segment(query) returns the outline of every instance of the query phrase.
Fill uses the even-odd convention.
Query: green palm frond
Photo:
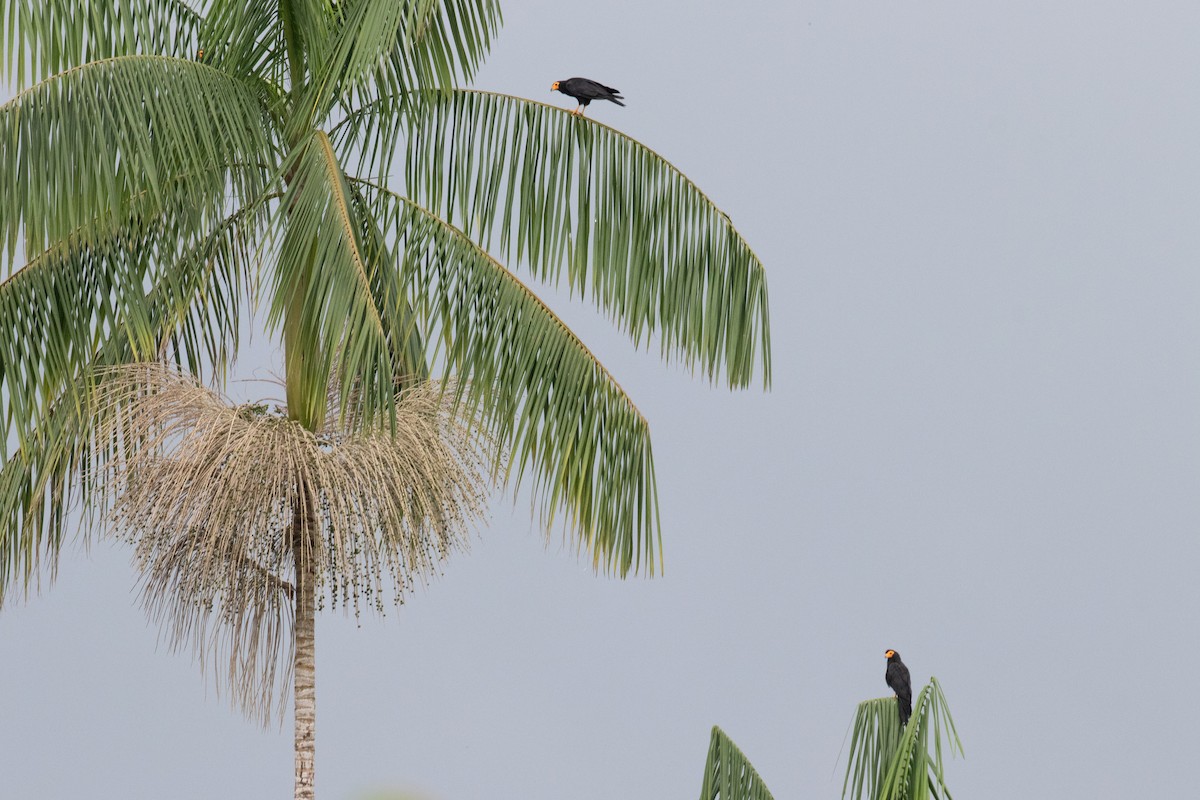
[[[278,0],[220,0],[211,5],[199,31],[196,58],[229,74],[243,79],[262,80],[276,87],[282,87],[286,68],[286,59],[283,29]]]
[[[372,71],[370,86],[373,95],[398,95],[413,89],[449,88],[460,82],[471,82],[489,50],[491,43],[501,24],[501,10],[497,0],[416,0],[408,5],[409,13],[393,40],[386,43],[382,51],[383,59]],[[348,85],[357,89],[363,87],[362,81],[356,80]],[[370,5],[378,5],[384,0],[366,0]]]
[[[379,205],[376,214],[382,230],[396,239],[398,269],[422,325],[463,388],[463,403],[491,429],[497,447],[496,458],[506,451],[518,485],[528,475],[548,530],[562,510],[597,568],[623,575],[644,565],[651,574],[655,571],[660,529],[648,423],[610,374],[581,341],[540,299],[463,233],[412,202],[377,187],[369,187]]]
[[[291,91],[298,94],[311,78],[316,65],[326,61],[332,30],[342,7],[331,0],[278,0],[278,15],[281,22]]]
[[[158,334],[158,353],[195,375],[209,369],[220,382],[236,358],[243,298],[255,298],[258,267],[264,256],[264,246],[260,239],[267,226],[269,205],[279,197],[274,194],[266,194],[215,224],[204,234],[180,250],[170,269],[160,270],[148,298],[152,321]]]
[[[700,800],[774,800],[772,795],[747,757],[718,726],[713,726],[701,792]]]
[[[0,394],[4,399],[5,443],[12,437],[18,444],[0,465],[0,605],[9,591],[29,590],[44,556],[52,575],[57,553],[66,532],[64,512],[75,500],[88,501],[87,487],[77,485],[76,476],[94,470],[107,456],[107,444],[94,438],[89,394],[95,370],[162,355],[194,372],[211,367],[220,377],[236,350],[241,301],[254,256],[252,244],[263,224],[261,203],[220,221],[193,241],[182,243],[160,233],[171,228],[165,223],[137,238],[116,234],[108,241],[74,239],[47,252],[0,286],[0,317],[14,324],[0,328]],[[126,286],[124,276],[137,277]],[[140,292],[145,281],[151,291]]]
[[[23,228],[26,252],[37,252],[102,214],[124,215],[132,198],[145,193],[164,204],[171,193],[187,195],[193,208],[212,209],[223,206],[227,190],[246,200],[260,194],[274,158],[258,97],[244,85],[212,67],[160,56],[124,56],[71,69],[24,91],[0,108],[0,204],[6,211],[1,229],[10,259]]]
[[[688,366],[698,364],[714,382],[722,371],[730,386],[747,386],[757,367],[769,384],[770,366],[766,277],[761,263],[727,217],[688,178],[655,152],[616,130],[552,106],[505,95],[458,90],[451,94],[429,93],[411,100],[412,125],[406,148],[405,194],[469,233],[477,242],[511,262],[522,261],[543,281],[558,282],[564,271],[570,289],[593,297],[637,343],[657,332],[664,356],[681,355]]]
[[[56,405],[13,453],[7,454],[0,466],[0,528],[0,608],[10,594],[28,593],[45,578],[52,581],[56,571],[57,559],[66,531],[66,515],[70,505],[72,486],[86,441],[86,406],[63,402]]]
[[[346,3],[314,81],[296,124],[324,119],[336,103],[346,110],[367,106],[382,96],[402,96],[411,91],[452,87],[460,80],[469,81],[484,58],[500,23],[500,10],[495,0],[359,0]]]
[[[19,87],[29,80],[37,81],[87,63],[120,56],[140,54],[191,58],[197,49],[198,32],[203,20],[184,0],[108,0],[101,2],[86,0],[0,0],[0,70],[14,77]]]
[[[263,223],[264,198],[227,218],[212,219],[181,207],[182,199],[148,219],[138,210],[125,220],[101,219],[72,233],[38,255],[0,285],[0,378],[5,400],[5,431],[22,439],[52,402],[73,389],[93,357],[110,343],[120,340],[119,349],[131,359],[147,359],[168,352],[198,370],[204,359],[220,373],[230,346],[235,343],[243,276],[250,272],[251,243]]]
[[[363,185],[355,181],[350,183],[357,218],[361,223],[360,236],[368,264],[381,265],[372,271],[370,286],[375,305],[379,310],[392,357],[397,383],[402,386],[430,380],[431,372],[423,337],[424,333],[400,271],[392,267],[393,259],[385,234],[375,217],[375,208],[362,192]]]
[[[935,677],[914,699],[912,716],[906,726],[901,727],[895,697],[872,699],[859,704],[855,719],[842,795],[857,800],[923,800],[951,797],[945,781],[943,752],[962,755],[962,747],[941,688]]]
[[[15,433],[19,443],[46,413],[46,406],[77,380],[95,349],[97,340],[110,336],[121,327],[137,351],[153,353],[153,335],[144,325],[142,282],[149,271],[148,256],[154,251],[153,237],[124,234],[100,241],[81,241],[81,237],[69,237],[36,257],[0,287],[0,385],[5,394],[5,433]]]

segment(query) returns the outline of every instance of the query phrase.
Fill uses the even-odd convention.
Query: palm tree
[[[357,614],[366,600],[383,610],[383,574],[389,576],[398,596],[464,543],[469,523],[478,517],[486,496],[485,439],[453,410],[453,393],[430,384],[409,387],[395,399],[395,428],[358,429],[329,423],[314,432],[266,404],[233,405],[192,378],[164,365],[140,363],[104,369],[90,398],[89,414],[96,439],[111,443],[111,455],[98,471],[82,475],[105,530],[133,543],[144,582],[143,600],[152,617],[170,627],[176,647],[189,643],[202,667],[215,667],[218,684],[239,708],[268,724],[276,707],[282,712],[290,680],[295,680],[296,786],[311,790],[315,738],[314,612],[319,591],[332,603],[351,603]]]
[[[243,697],[263,696],[243,680],[271,660],[270,632],[284,630],[290,612],[298,797],[312,797],[314,706],[312,618],[322,596],[352,599],[376,586],[375,567],[388,566],[400,588],[453,543],[472,511],[377,504],[392,466],[380,437],[397,442],[411,423],[447,444],[422,469],[393,478],[451,486],[436,497],[451,504],[476,496],[481,475],[530,489],[547,531],[562,523],[603,573],[655,572],[661,545],[649,426],[628,395],[577,336],[505,264],[590,298],[637,344],[657,333],[663,354],[734,388],[770,379],[767,295],[762,265],[726,217],[692,182],[658,154],[614,129],[526,99],[466,89],[502,21],[496,0],[211,0],[198,10],[183,0],[44,1],[0,0],[0,66],[19,91],[0,111],[0,226],[7,264],[0,294],[0,413],[5,429],[0,476],[0,597],[28,591],[53,569],[76,502],[86,511],[81,528],[129,535],[147,572],[147,599],[184,636],[219,615]],[[165,538],[148,533],[162,506],[209,492],[195,461],[212,443],[204,426],[221,426],[270,443],[272,457],[292,448],[304,451],[257,477],[257,540],[230,538],[195,563],[196,542],[235,527],[204,517],[175,519]],[[277,415],[258,407],[228,408],[201,388],[229,377],[246,308],[263,308],[268,331],[283,344],[285,401]],[[331,491],[357,467],[321,460],[334,452],[347,459],[372,457],[377,478],[344,506],[330,505]],[[410,414],[407,397],[425,394],[437,374],[440,400]],[[249,480],[228,457],[211,481]],[[327,543],[354,528],[342,551]]]

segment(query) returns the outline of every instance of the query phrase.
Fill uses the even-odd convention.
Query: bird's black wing
[[[584,78],[572,78],[560,83],[560,91],[578,99],[611,99],[621,97],[619,90],[604,85],[592,80]]]
[[[576,88],[585,90],[595,98],[600,98],[610,94],[619,94],[619,90],[604,85],[592,80],[584,78],[572,79],[572,83],[576,84]]]
[[[898,660],[889,662],[885,676],[888,686],[893,689],[897,697],[900,720],[902,724],[906,723],[911,714],[911,702],[912,698],[910,673],[906,666]]]
[[[906,666],[901,662],[892,662],[888,664],[886,672],[886,679],[887,683],[898,695],[902,695],[911,699],[911,681],[909,672]]]

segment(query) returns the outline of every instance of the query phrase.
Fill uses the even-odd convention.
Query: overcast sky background
[[[470,553],[450,560],[442,577],[383,619],[318,618],[317,782],[321,798],[355,800],[386,789],[435,800],[696,798],[713,723],[733,736],[779,800],[839,797],[848,728],[859,700],[886,695],[884,649],[901,650],[917,684],[939,677],[967,752],[948,774],[958,798],[1193,796],[1199,738],[1196,666],[1200,661],[1200,312],[1200,3],[1180,2],[693,2],[529,0],[505,4],[506,23],[477,86],[571,106],[549,83],[580,74],[623,89],[628,107],[594,103],[589,113],[664,154],[725,209],[768,267],[775,379],[772,392],[719,390],[634,348],[587,307],[554,303],[621,382],[653,425],[667,572],[655,580],[598,578],[566,547],[545,545],[524,507],[502,500]],[[0,613],[0,798],[258,798],[291,796],[291,727],[263,732],[212,694],[187,656],[168,653],[137,605],[128,549],[105,542],[64,557],[56,586]],[[259,335],[242,356],[243,373],[264,372],[274,345]]]

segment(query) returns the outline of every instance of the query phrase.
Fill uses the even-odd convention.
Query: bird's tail
[[[897,697],[899,717],[902,726],[906,725],[911,716],[911,700],[907,700],[903,698]]]
[[[624,107],[625,105],[621,100],[619,95],[616,95],[605,98],[611,101],[620,106]]]

